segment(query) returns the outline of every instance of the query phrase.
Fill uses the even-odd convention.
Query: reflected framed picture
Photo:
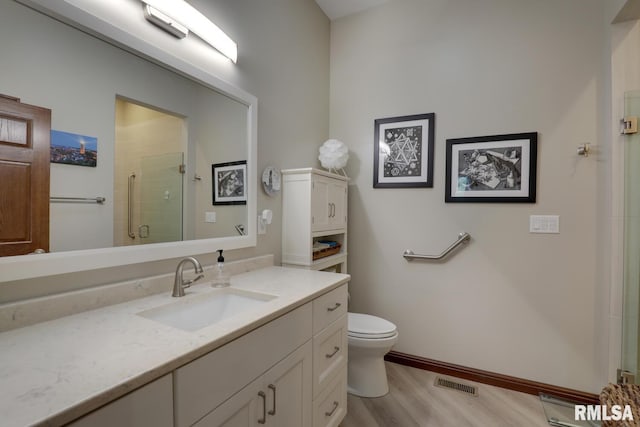
[[[247,203],[247,172],[246,161],[236,161],[226,163],[212,164],[213,200],[213,205],[242,205]]]
[[[98,153],[97,138],[94,137],[55,130],[50,130],[50,162],[80,166],[93,167],[97,167],[97,157]]]
[[[453,139],[447,139],[446,144],[446,169],[445,202],[507,202],[536,203],[537,136],[537,132]]]
[[[433,169],[435,113],[422,114],[379,119],[375,119],[374,130],[374,167],[373,188],[433,187]]]

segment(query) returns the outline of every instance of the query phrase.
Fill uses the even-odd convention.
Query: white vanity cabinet
[[[194,425],[198,427],[232,427],[269,426],[278,427],[311,426],[311,372],[312,348],[310,340],[260,377],[234,395]]]
[[[347,307],[348,297],[347,286],[344,285],[318,298],[313,301],[313,427],[337,427],[347,413],[347,359],[348,355],[347,318]]]
[[[177,313],[199,317],[198,304],[215,298],[219,291],[204,283],[192,287],[188,296],[174,300],[168,292],[137,299],[1,333],[0,342],[6,375],[2,379],[3,398],[0,402],[1,425],[16,427],[28,425],[69,425],[74,427],[149,426],[157,427],[218,426],[322,427],[338,425],[346,410],[346,315],[348,275],[271,266],[235,275],[233,287],[239,292],[274,295],[259,306],[238,309],[213,305],[207,307],[224,318],[194,332],[172,326],[145,316],[152,309],[177,309]],[[43,336],[66,337],[42,342],[42,351],[23,358]],[[128,292],[140,284],[133,282],[124,289]],[[41,305],[29,302],[29,311]],[[126,295],[119,290],[114,296]]]
[[[174,371],[175,427],[228,427],[269,426],[276,427],[318,427],[337,426],[346,413],[347,347],[347,285],[345,284],[298,308]]]
[[[70,427],[137,427],[142,426],[173,427],[173,406],[172,375],[168,374],[96,410],[69,424]]]
[[[348,178],[340,175],[312,168],[282,170],[283,184],[282,196],[283,200],[283,243],[282,266],[320,270],[330,267],[335,267],[337,272],[346,272],[347,236],[347,219]],[[316,240],[326,240],[337,241],[341,246],[339,252],[326,257],[314,259],[313,247]]]
[[[312,362],[311,355],[312,321],[312,303],[308,303],[174,371],[175,426],[224,426],[269,425],[281,427],[302,427],[311,425],[311,384]],[[275,414],[268,414],[275,409]]]

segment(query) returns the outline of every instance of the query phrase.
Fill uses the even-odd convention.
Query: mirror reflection
[[[240,235],[237,227],[243,228],[248,222],[247,205],[213,206],[212,164],[242,161],[248,158],[247,106],[216,91],[13,2],[7,2],[2,9],[10,9],[4,20],[0,15],[0,37],[5,40],[20,40],[2,47],[4,57],[12,60],[3,62],[3,78],[0,84],[0,93],[18,97],[24,102],[51,109],[51,130],[96,138],[96,166],[59,163],[50,164],[50,197],[106,198],[105,203],[50,203],[50,252]]]

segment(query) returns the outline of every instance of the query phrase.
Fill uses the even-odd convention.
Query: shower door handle
[[[128,178],[128,235],[131,239],[135,239],[135,234],[133,231],[133,190],[135,177],[135,173],[131,173]]]

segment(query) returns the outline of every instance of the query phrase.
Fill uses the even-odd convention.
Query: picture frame
[[[446,161],[445,202],[519,203],[536,203],[537,140],[537,132],[532,132],[453,139],[446,139]]]
[[[89,167],[97,167],[98,149],[97,143],[98,143],[97,137],[83,135],[51,129],[50,134],[50,162],[55,163]]]
[[[373,188],[398,188],[433,187],[434,140],[435,130],[435,113],[422,114],[376,119],[374,123],[374,163]]]
[[[247,162],[244,160],[216,164],[212,164],[212,181],[213,205],[243,205],[247,203]]]

